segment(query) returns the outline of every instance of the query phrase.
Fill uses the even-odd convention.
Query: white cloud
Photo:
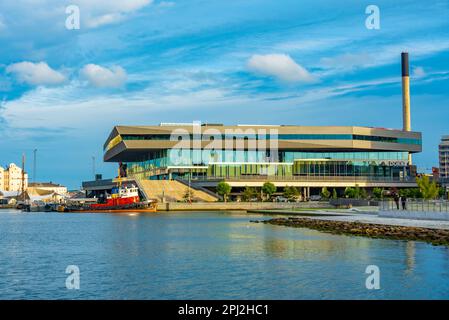
[[[249,59],[248,64],[248,68],[254,72],[266,75],[273,76],[280,79],[284,81],[293,82],[311,82],[315,80],[313,76],[303,67],[295,62],[289,55],[281,54],[270,54],[266,55],[254,55]]]
[[[421,58],[430,56],[437,53],[449,50],[449,39],[442,38],[421,40],[417,39],[404,41],[391,44],[381,45],[375,42],[370,46],[364,46],[361,51],[356,47],[347,46],[345,50],[352,53],[346,53],[330,57],[325,57],[320,59],[320,67],[324,67],[325,71],[319,73],[320,77],[330,76],[331,75],[363,68],[379,67],[385,65],[394,64],[399,65],[401,52],[410,52],[411,63]]]
[[[17,1],[0,1],[0,11],[5,19],[0,18],[0,32],[2,28],[1,20],[5,24],[7,22],[7,27],[13,29],[18,29],[19,34],[14,36],[14,38],[21,38],[25,36],[34,35],[33,42],[41,36],[41,30],[45,30],[44,35],[65,31],[64,22],[68,15],[65,12],[66,7],[70,5],[78,6],[80,10],[81,29],[95,28],[101,26],[119,22],[125,20],[138,11],[152,4],[154,0],[72,0],[68,1],[54,0],[21,0]],[[20,23],[15,23],[16,19],[20,19]],[[7,19],[5,13],[9,13]]]
[[[421,78],[426,76],[426,73],[423,67],[414,67],[412,73],[412,77],[417,78]]]
[[[26,61],[22,62],[9,65],[6,69],[6,73],[11,73],[15,75],[19,81],[33,85],[55,85],[60,84],[66,81],[66,77],[60,72],[55,70],[48,66],[48,64],[44,62],[35,63]]]
[[[139,123],[143,121],[154,122],[153,112],[169,113],[171,114],[183,109],[209,108],[213,105],[218,108],[224,108],[230,105],[242,105],[243,101],[231,98],[228,90],[220,88],[203,90],[179,94],[169,93],[160,94],[157,88],[137,92],[114,94],[97,94],[90,96],[82,95],[87,92],[73,82],[65,86],[55,87],[39,87],[27,92],[19,98],[5,103],[4,110],[1,114],[11,128],[24,129],[30,129],[51,124],[53,129],[68,128],[78,129],[93,135],[98,135],[98,131],[107,133],[119,118],[122,123]]]
[[[175,2],[171,1],[162,1],[157,5],[160,7],[164,7],[164,8],[168,7],[172,7],[175,6]]]
[[[321,65],[328,68],[337,68],[352,69],[372,62],[374,59],[370,54],[363,52],[359,52],[357,53],[347,53],[333,57],[326,57],[321,59]]]
[[[127,79],[127,75],[125,70],[119,66],[114,66],[109,69],[98,65],[92,64],[87,64],[82,68],[80,72],[82,77],[83,77],[92,85],[96,87],[103,88],[115,88],[123,86]]]
[[[98,0],[94,1],[90,0],[75,0],[72,2],[80,7],[81,16],[88,28],[95,28],[104,25],[118,22],[126,18],[127,15],[137,11],[153,3],[153,0]]]

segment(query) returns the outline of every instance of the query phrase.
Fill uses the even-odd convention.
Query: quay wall
[[[329,202],[309,202],[287,203],[265,202],[209,202],[205,203],[201,202],[190,203],[172,202],[167,203],[158,203],[158,211],[220,211],[245,210],[243,211],[252,210],[286,209],[305,208],[329,208]]]
[[[16,206],[14,205],[7,204],[9,205],[0,205],[0,209],[15,209]]]

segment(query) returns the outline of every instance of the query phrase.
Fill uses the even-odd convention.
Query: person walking
[[[393,198],[397,208],[397,210],[400,210],[399,202],[400,198],[398,194],[398,193],[395,192],[393,195]]]
[[[402,205],[402,209],[405,210],[406,210],[406,204],[407,200],[406,196],[402,196],[401,199]]]

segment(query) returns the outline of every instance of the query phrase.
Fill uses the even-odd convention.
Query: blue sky
[[[221,0],[153,0],[70,0],[5,0],[0,3],[0,164],[19,163],[23,152],[28,156],[28,170],[31,174],[32,149],[38,148],[38,180],[59,182],[76,189],[82,180],[91,179],[92,155],[97,158],[97,171],[109,177],[115,173],[115,165],[102,162],[102,145],[114,125],[148,125],[163,122],[202,122],[312,125],[360,125],[401,129],[401,97],[400,52],[409,51],[411,64],[412,129],[423,132],[423,152],[413,158],[421,171],[438,165],[437,146],[441,135],[449,133],[449,1],[374,1],[355,1]],[[72,4],[79,5],[81,22],[79,31],[65,28],[66,7]],[[371,3],[380,8],[380,30],[367,29],[365,9]]]

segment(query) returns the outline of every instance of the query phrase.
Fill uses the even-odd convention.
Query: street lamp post
[[[95,156],[92,156],[92,174],[95,180],[95,174],[96,170],[95,165]]]
[[[189,203],[193,202],[191,200],[191,169],[189,169],[188,182],[188,197]]]
[[[37,167],[37,149],[34,149],[33,152],[33,182],[36,183],[37,175],[36,171]]]

